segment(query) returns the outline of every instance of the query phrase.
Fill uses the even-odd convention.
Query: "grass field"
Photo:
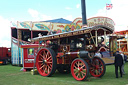
[[[31,72],[30,71],[24,72],[20,71],[20,70],[22,67],[7,65],[0,65],[0,85],[128,85],[128,61],[125,65],[125,70],[126,74],[122,76],[124,77],[122,78],[115,78],[115,76],[114,65],[107,65],[106,67],[106,71],[105,75],[101,78],[95,78],[90,76],[88,77],[88,81],[77,81],[73,78],[71,74],[61,74],[57,72],[51,77],[45,77],[38,75],[40,74],[35,75],[31,75]]]

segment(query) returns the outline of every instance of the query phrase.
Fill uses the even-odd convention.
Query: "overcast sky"
[[[0,25],[1,29],[0,34],[0,46],[9,47],[11,46],[11,38],[10,25],[10,21],[42,21],[54,19],[61,18],[67,19],[73,21],[75,18],[80,17],[81,17],[81,0],[0,0]],[[99,16],[106,16],[114,20],[115,24],[115,30],[118,31],[123,30],[127,30],[128,28],[128,21],[127,23],[128,15],[128,10],[127,12],[128,6],[128,0],[86,0],[86,6],[87,18],[89,18]],[[111,4],[113,4],[113,8],[110,10],[106,10],[106,3]]]

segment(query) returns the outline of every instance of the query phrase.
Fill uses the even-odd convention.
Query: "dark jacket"
[[[126,63],[127,59],[127,56],[125,54],[124,56],[124,60]]]
[[[115,66],[122,66],[123,64],[123,59],[121,55],[120,54],[116,54],[115,57],[115,61],[114,62]]]

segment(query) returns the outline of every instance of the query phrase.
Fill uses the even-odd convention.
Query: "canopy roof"
[[[56,19],[44,21],[45,22],[49,22],[58,23],[62,23],[71,24],[73,22],[62,18],[58,18],[60,19]]]

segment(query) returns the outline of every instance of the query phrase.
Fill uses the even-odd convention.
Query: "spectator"
[[[118,66],[120,70],[120,75],[122,78],[122,69],[121,68],[123,64],[123,59],[121,55],[121,53],[120,55],[118,50],[116,53],[114,62],[115,66],[115,70],[116,78],[118,78]]]
[[[95,57],[97,57],[101,58],[102,56],[100,52],[98,50],[95,54]]]
[[[42,34],[40,33],[39,32],[38,37],[42,37]]]
[[[124,57],[125,62],[127,62],[127,56],[125,54]]]
[[[122,70],[122,74],[126,74],[125,73],[124,69],[125,59],[124,55],[122,51],[120,51],[121,56],[122,54],[123,61]]]

